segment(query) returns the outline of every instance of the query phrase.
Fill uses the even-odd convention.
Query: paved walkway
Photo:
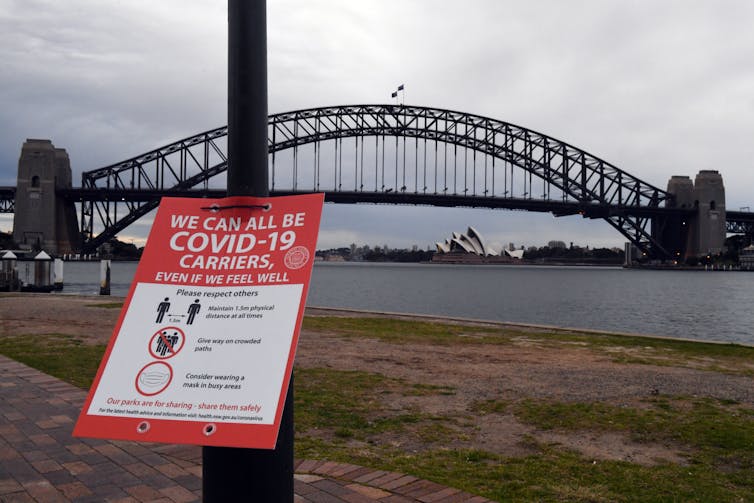
[[[85,392],[71,385],[0,355],[0,502],[157,502],[164,503],[201,501],[201,448],[194,446],[165,445],[73,438],[71,433],[86,396]],[[407,475],[382,471],[341,463],[305,460],[296,462],[295,502],[333,502],[448,503],[452,502],[483,503],[489,500]]]

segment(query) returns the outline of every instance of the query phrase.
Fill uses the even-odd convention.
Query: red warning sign
[[[129,293],[93,385],[74,430],[75,436],[252,448],[274,448],[292,368],[311,273],[323,201],[323,194],[269,198],[237,197],[221,199],[164,198],[161,203]]]

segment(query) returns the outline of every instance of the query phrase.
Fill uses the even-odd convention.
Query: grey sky
[[[720,169],[725,180],[728,209],[753,205],[754,113],[754,3],[747,0],[618,1],[396,0],[268,0],[269,108],[271,113],[325,105],[390,102],[390,91],[404,82],[407,103],[476,113],[531,128],[580,147],[655,185],[664,186],[672,174],[694,175],[701,169]],[[222,0],[87,0],[0,0],[0,185],[14,185],[20,147],[26,137],[50,138],[56,146],[68,149],[77,181],[81,172],[110,164],[226,122],[226,2]],[[584,244],[620,246],[624,239],[606,223],[519,212],[395,207],[327,206],[322,224],[321,247],[360,243],[424,247],[472,224],[493,242],[540,245],[553,238]],[[147,220],[124,231],[123,240],[145,236]],[[0,229],[10,230],[10,219],[0,216]]]

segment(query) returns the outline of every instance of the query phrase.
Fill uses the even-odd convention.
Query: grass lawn
[[[333,460],[406,473],[500,501],[606,502],[623,501],[665,501],[736,502],[754,501],[754,410],[750,405],[708,398],[657,396],[633,406],[620,407],[603,403],[566,403],[545,399],[492,400],[475,403],[464,415],[446,415],[415,409],[392,410],[386,397],[432,397],[439,401],[458,392],[451,387],[412,382],[377,373],[358,370],[348,371],[325,368],[296,368],[295,389],[296,457]],[[652,467],[624,461],[594,460],[539,438],[536,433],[526,439],[528,455],[504,456],[486,450],[483,444],[470,450],[452,447],[457,439],[473,439],[477,432],[473,419],[509,414],[536,432],[561,432],[621,433],[635,442],[682,445],[688,454],[682,463],[663,462]],[[525,337],[546,346],[577,343],[591,351],[613,354],[614,347],[642,347],[639,355],[628,358],[625,352],[616,352],[615,362],[699,368],[750,377],[754,348],[603,335],[527,331]],[[306,317],[305,330],[328,332],[343,338],[371,337],[393,344],[421,341],[439,345],[508,344],[522,333],[500,328],[376,318]],[[0,353],[85,389],[91,384],[105,346],[88,345],[74,337],[55,334],[16,336],[0,335]],[[424,447],[407,449],[400,440],[407,435],[420,440]],[[480,338],[456,337],[469,332],[484,335]]]

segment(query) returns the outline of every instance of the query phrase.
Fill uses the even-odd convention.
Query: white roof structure
[[[487,244],[481,234],[473,227],[469,227],[466,233],[462,234],[455,232],[452,233],[452,237],[446,240],[444,243],[440,242],[436,243],[436,249],[438,253],[468,253],[481,256],[499,256],[500,253]]]
[[[505,253],[509,256],[513,258],[520,259],[522,259],[524,254],[524,250],[523,249],[520,249],[516,250],[505,250]]]

